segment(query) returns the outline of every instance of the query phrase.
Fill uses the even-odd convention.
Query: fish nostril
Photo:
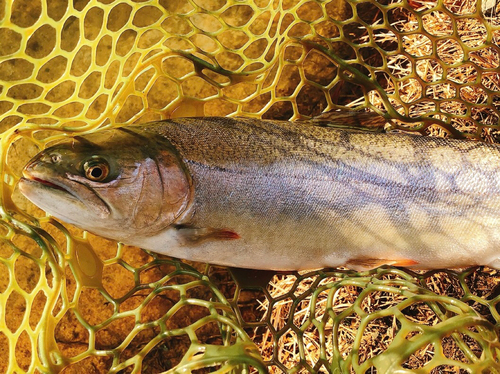
[[[57,153],[43,153],[39,155],[32,159],[28,165],[40,163],[49,164],[56,164],[60,162],[61,160],[61,155]]]
[[[55,163],[59,163],[61,160],[62,159],[60,154],[56,153],[54,153],[50,155],[51,162],[55,164]]]

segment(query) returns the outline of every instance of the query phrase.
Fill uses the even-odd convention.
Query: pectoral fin
[[[413,266],[418,264],[418,262],[410,259],[389,259],[367,258],[363,258],[359,259],[352,259],[347,262],[346,266],[354,270],[361,271],[368,270],[384,265],[399,266],[404,267]]]
[[[233,240],[241,238],[237,233],[233,231],[228,229],[208,228],[200,228],[194,227],[187,225],[178,225],[174,227],[177,231],[182,245],[189,245],[198,244],[205,241],[212,240]]]

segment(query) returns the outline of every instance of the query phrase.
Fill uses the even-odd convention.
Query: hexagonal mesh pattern
[[[496,271],[483,270],[419,274],[386,267],[362,274],[340,271],[276,276],[267,287],[245,288],[230,277],[195,263],[196,269],[182,263],[99,238],[53,220],[23,198],[14,188],[25,162],[50,141],[114,126],[183,116],[234,115],[281,119],[309,118],[330,109],[369,108],[384,114],[394,127],[436,135],[496,140],[499,115],[499,19],[493,1],[345,0],[257,0],[244,2],[233,0],[73,0],[0,0],[0,119],[2,187],[0,233],[0,347],[2,372],[94,372],[266,371],[262,358],[272,371],[383,372],[500,372],[498,336],[494,327],[500,320],[497,310]]]
[[[258,289],[241,287],[236,290],[237,297],[232,300],[242,325],[251,329],[249,333],[273,372],[289,372],[388,373],[397,372],[412,373],[499,372],[498,351],[500,344],[494,325],[500,321],[496,306],[500,298],[492,294],[492,287],[499,279],[491,276],[497,273],[485,269],[460,272],[444,271],[419,274],[389,267],[383,267],[362,274],[346,271],[320,271],[290,275],[275,275],[267,287]],[[260,300],[258,307],[247,304],[248,293]]]

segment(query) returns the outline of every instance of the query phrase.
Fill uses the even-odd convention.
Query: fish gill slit
[[[155,156],[154,162],[155,160],[155,166],[158,173],[159,178],[162,191],[162,201],[164,201],[165,192],[165,188],[163,176],[159,167],[158,162],[158,160]],[[163,204],[162,206],[158,215],[158,216],[155,220],[155,222],[158,221],[158,220],[161,215],[163,211]]]
[[[137,212],[139,208],[139,204],[137,204],[137,201],[140,201],[143,193],[145,180],[144,174],[142,174],[141,177],[142,177],[141,182],[141,191],[139,197],[139,198],[134,205],[133,216],[135,220],[137,213]]]

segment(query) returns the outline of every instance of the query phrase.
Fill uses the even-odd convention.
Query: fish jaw
[[[84,185],[75,181],[71,181],[56,174],[39,163],[35,161],[26,166],[23,171],[23,175],[18,184],[21,193],[36,205],[52,215],[67,221],[74,221],[71,217],[75,217],[74,213],[84,211],[93,215],[92,219],[106,219],[111,213],[111,208],[97,195]]]

